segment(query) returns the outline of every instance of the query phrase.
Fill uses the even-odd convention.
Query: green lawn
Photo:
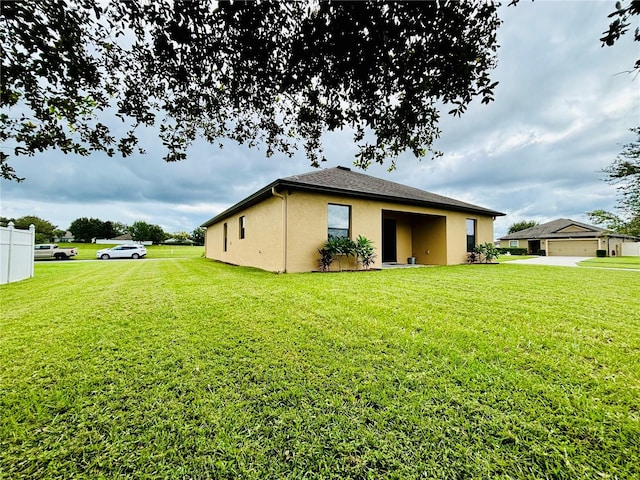
[[[535,256],[519,255],[502,255],[498,256],[497,261],[500,263],[518,260],[524,260],[532,258],[535,258]]]
[[[166,245],[151,245],[146,247],[147,251],[147,258],[185,258],[200,257],[204,255],[204,246],[192,246],[178,245],[174,246]],[[80,260],[96,259],[96,252],[99,250],[109,248],[116,245],[101,245],[86,243],[59,243],[59,248],[78,248],[78,255],[72,258]]]
[[[584,266],[608,268],[640,269],[640,257],[636,256],[627,256],[623,257],[596,257],[578,263],[580,266]]]
[[[627,479],[640,478],[640,274],[630,271],[542,267],[505,264],[405,269],[350,273],[276,275],[252,269],[230,267],[199,258],[154,261],[44,262],[36,264],[36,278],[0,287],[0,478],[248,478],[428,478]]]

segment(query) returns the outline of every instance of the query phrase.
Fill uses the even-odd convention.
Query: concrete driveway
[[[541,256],[539,257],[522,260],[517,260],[508,262],[508,263],[521,264],[542,265],[559,266],[578,267],[577,263],[581,261],[586,260],[594,257],[585,257],[563,256]]]

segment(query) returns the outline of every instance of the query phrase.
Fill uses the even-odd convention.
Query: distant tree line
[[[59,234],[64,234],[64,231],[58,230],[57,226],[48,221],[35,216],[28,215],[18,218],[14,218],[0,217],[0,226],[6,227],[11,221],[16,229],[27,230],[31,224],[34,224],[36,233],[35,240],[36,243],[46,243],[50,241]]]
[[[195,229],[190,233],[186,232],[167,233],[160,226],[141,221],[136,221],[131,226],[120,222],[108,221],[103,221],[97,218],[82,217],[73,221],[67,230],[72,234],[76,242],[90,243],[95,239],[111,239],[129,233],[133,241],[151,241],[155,244],[159,244],[170,238],[174,239],[176,243],[181,244],[192,243],[198,245],[204,244],[204,230],[199,227]],[[11,221],[17,229],[28,229],[31,224],[35,225],[36,235],[36,243],[47,243],[63,237],[67,231],[60,229],[50,221],[30,215],[17,218],[0,217],[0,226],[7,226]]]
[[[79,242],[91,242],[94,238],[105,239],[110,239],[128,233],[129,227],[119,222],[103,221],[97,218],[92,218],[82,217],[73,221],[68,229],[73,235],[75,240]]]

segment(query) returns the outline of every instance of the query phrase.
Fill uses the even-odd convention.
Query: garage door
[[[548,240],[548,250],[547,255],[554,256],[596,256],[596,251],[598,248],[598,240]]]

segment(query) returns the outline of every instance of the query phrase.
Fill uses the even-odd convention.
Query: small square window
[[[512,248],[517,248],[518,246],[518,240],[510,240],[509,245]]]

